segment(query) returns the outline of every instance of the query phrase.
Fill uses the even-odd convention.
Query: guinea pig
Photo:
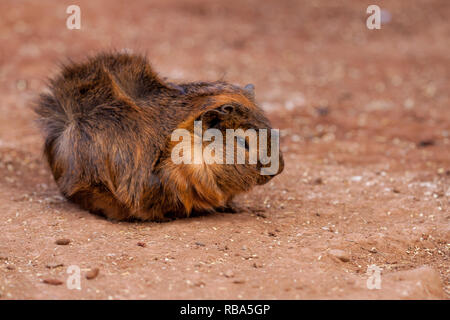
[[[118,220],[164,220],[175,217],[186,217],[195,212],[207,212],[236,210],[233,199],[236,195],[249,190],[254,186],[264,184],[284,169],[284,163],[279,147],[277,130],[272,129],[269,121],[260,108],[256,105],[253,85],[241,87],[221,81],[212,82],[174,83],[165,81],[156,74],[144,56],[124,53],[101,53],[81,63],[69,63],[63,67],[60,74],[49,81],[49,93],[41,94],[35,107],[45,140],[44,153],[58,188],[65,197],[88,211]]]

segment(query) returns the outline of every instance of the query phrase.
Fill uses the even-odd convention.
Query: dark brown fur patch
[[[181,84],[166,83],[160,79],[143,56],[116,53],[99,55],[81,63],[73,63],[64,67],[60,75],[50,81],[50,93],[41,95],[36,108],[45,136],[44,152],[56,182],[63,195],[86,210],[120,220],[137,218],[143,220],[161,220],[168,216],[187,216],[193,211],[212,211],[216,208],[225,206],[237,194],[248,190],[261,181],[258,171],[253,167],[245,165],[174,165],[170,157],[173,144],[170,140],[171,133],[179,127],[193,131],[193,122],[206,112],[227,104],[237,105],[241,113],[235,113],[220,122],[221,127],[270,128],[270,124],[246,90],[223,82],[200,82]]]

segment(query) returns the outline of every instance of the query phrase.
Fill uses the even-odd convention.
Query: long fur
[[[261,178],[256,165],[176,165],[169,159],[173,145],[169,138],[176,128],[186,128],[192,133],[194,121],[207,113],[227,104],[236,106],[232,113],[210,123],[221,130],[228,128],[270,128],[270,123],[256,105],[252,94],[242,88],[223,82],[201,82],[178,84],[163,81],[155,72],[143,56],[120,53],[102,53],[82,63],[71,63],[63,67],[60,75],[50,81],[50,93],[42,94],[35,109],[45,137],[44,152],[56,182],[63,195],[86,210],[120,220],[134,218],[145,220],[161,220],[169,216],[187,216],[193,211],[212,211],[216,208],[226,206],[236,194],[249,190],[253,185],[265,183],[268,178]]]

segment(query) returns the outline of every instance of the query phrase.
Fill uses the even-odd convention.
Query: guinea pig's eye
[[[235,109],[233,105],[226,104],[226,105],[221,106],[220,111],[221,113],[226,114],[231,114],[234,110]]]

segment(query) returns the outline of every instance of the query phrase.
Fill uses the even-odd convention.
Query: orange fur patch
[[[195,112],[187,119],[180,124],[177,129],[186,129],[190,131],[192,130],[194,121],[203,113],[206,111],[215,109],[225,104],[229,104],[234,103],[238,104],[253,110],[257,108],[248,98],[241,94],[233,94],[221,94],[213,96],[202,97],[195,102],[195,105],[197,105],[197,112]],[[206,99],[213,99],[213,102],[206,107],[202,109],[201,107],[205,100]]]

